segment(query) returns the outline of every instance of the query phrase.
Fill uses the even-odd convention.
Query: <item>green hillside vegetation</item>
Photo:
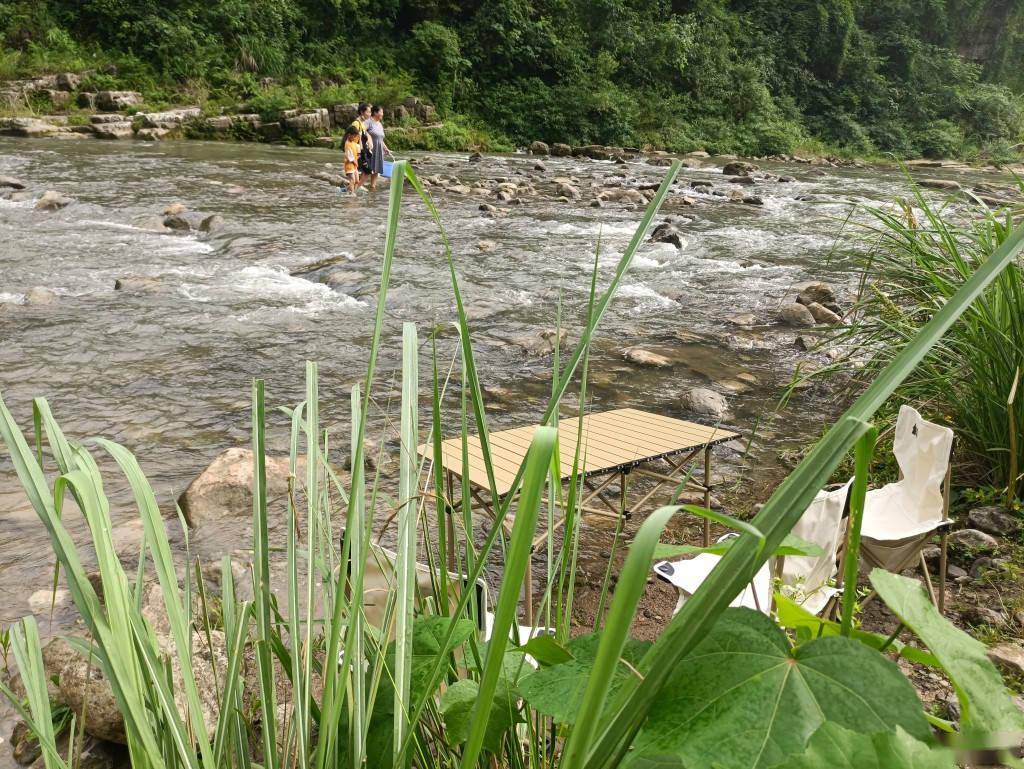
[[[645,0],[389,0],[172,0],[10,0],[0,5],[0,77],[13,78],[47,72],[93,70],[90,86],[142,90],[150,106],[198,102],[212,114],[245,100],[263,110],[361,99],[389,103],[414,93],[434,101],[443,120],[471,135],[522,144],[535,139],[576,144],[653,145],[675,151],[699,149],[755,155],[813,151],[852,155],[955,156],[1006,159],[1016,155],[1024,124],[1024,70],[1024,4],[1010,0],[699,0],[674,2]]]

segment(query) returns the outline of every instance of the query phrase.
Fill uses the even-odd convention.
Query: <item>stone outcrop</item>
[[[131,91],[116,91],[106,90],[97,92],[95,101],[97,109],[109,112],[113,112],[122,111],[135,106],[142,104],[143,98],[139,92]]]

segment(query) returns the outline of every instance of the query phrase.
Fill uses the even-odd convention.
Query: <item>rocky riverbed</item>
[[[338,447],[347,441],[348,389],[364,371],[379,278],[387,192],[342,197],[338,191],[339,156],[327,150],[205,142],[117,143],[0,139],[0,391],[25,430],[31,430],[30,398],[44,394],[69,436],[110,436],[137,454],[170,520],[181,493],[226,450],[247,445],[250,378],[267,377],[270,405],[293,405],[303,398],[304,360],[321,361],[322,414]],[[816,436],[841,405],[834,394],[817,388],[801,389],[782,419],[769,418],[796,369],[827,364],[830,352],[814,347],[823,327],[844,321],[857,283],[839,236],[856,202],[884,204],[909,190],[901,171],[693,156],[683,171],[602,326],[591,365],[591,409],[630,405],[737,429],[745,440],[721,447],[715,468],[720,504],[740,512],[763,500],[787,469],[778,456]],[[598,159],[534,155],[478,156],[412,153],[410,160],[440,206],[470,315],[491,425],[495,429],[534,423],[548,395],[559,304],[567,345],[578,335],[596,253],[603,287],[664,171],[665,155],[653,154]],[[401,321],[416,320],[422,334],[453,319],[453,299],[437,233],[425,208],[410,194],[405,198],[369,440],[387,478],[398,441],[393,426]],[[34,611],[48,636],[74,627],[75,613],[65,593],[50,613],[51,550],[3,451],[0,464],[0,625]],[[247,513],[226,515],[185,505],[193,524],[191,550],[208,563],[232,551],[244,560]],[[938,167],[914,170],[938,197],[960,189],[1001,199],[1013,198],[1011,179],[993,171]],[[114,508],[116,545],[127,556],[137,552],[141,529],[131,510],[130,494],[111,472],[108,489]],[[609,553],[611,529],[596,523],[585,533],[580,570],[584,587],[599,584]],[[674,599],[667,587],[652,584],[635,628],[639,636],[654,636],[670,615]],[[287,444],[287,419],[268,408],[271,451],[283,455]],[[446,364],[454,353],[453,335],[441,333],[438,350]],[[669,536],[690,539],[698,529],[681,521]],[[588,624],[588,590],[582,589],[578,621]],[[71,533],[84,541],[84,524],[71,518]],[[1004,612],[1006,629],[1016,628],[1013,612]],[[975,560],[953,562],[967,571]]]

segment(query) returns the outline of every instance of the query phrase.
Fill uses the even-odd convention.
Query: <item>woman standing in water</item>
[[[384,154],[394,157],[385,142],[385,134],[382,122],[383,114],[383,109],[380,105],[372,106],[369,119],[364,122],[365,128],[372,140],[371,148],[370,167],[369,171],[370,175],[369,190],[375,190],[378,176],[383,173]]]

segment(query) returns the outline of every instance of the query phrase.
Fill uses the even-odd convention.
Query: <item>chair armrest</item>
[[[955,523],[952,519],[948,519],[941,522],[935,527],[935,531],[942,533],[947,533],[951,530]]]

